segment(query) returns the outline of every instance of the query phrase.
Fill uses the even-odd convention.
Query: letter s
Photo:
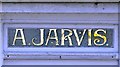
[[[100,39],[99,38],[95,38],[94,43],[96,46],[100,46],[104,45],[107,41],[107,40],[106,36],[104,36],[98,33],[99,32],[104,32],[106,35],[106,30],[100,29],[96,30],[94,33],[94,37],[99,37],[103,39],[103,43],[99,44],[97,43],[100,43]]]

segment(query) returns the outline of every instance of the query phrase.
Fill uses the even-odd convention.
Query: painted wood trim
[[[120,0],[1,0],[1,2],[119,2]]]
[[[99,4],[91,3],[2,3],[2,8],[3,6],[2,11],[5,13],[118,13],[118,3],[97,3]]]
[[[3,23],[0,23],[0,40],[1,38],[0,43],[0,67],[3,65],[3,34],[1,33],[3,30]]]

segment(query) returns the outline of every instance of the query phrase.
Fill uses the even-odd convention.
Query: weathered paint
[[[52,24],[53,26],[57,27],[56,24],[63,26],[65,24],[69,26],[69,24],[74,25],[79,25],[79,24],[87,26],[90,25],[103,26],[105,25],[109,27],[112,25],[118,27],[118,4],[116,3],[94,3],[92,2],[100,2],[97,0],[93,0],[95,1],[91,1],[92,3],[84,3],[85,4],[77,3],[40,3],[3,3],[3,10],[2,21],[4,24],[11,24],[11,28],[12,27],[18,26],[13,24],[18,24],[19,26],[23,26],[20,24],[27,24],[27,26],[33,24],[39,24],[44,26]],[[34,54],[29,55],[26,55],[26,53],[15,53],[13,52],[9,53],[9,51],[4,53],[5,54],[4,58],[8,60],[4,60],[3,64],[7,65],[14,64],[18,65],[21,64],[25,65],[29,64],[33,65],[44,64],[53,64],[53,61],[55,65],[64,64],[83,65],[98,64],[98,65],[102,64],[107,65],[118,65],[118,50],[114,50],[112,51],[104,54],[104,50],[97,50],[99,51],[103,51],[100,53],[88,53],[82,54],[78,52],[76,53],[55,53],[51,52],[35,54],[34,55],[37,55],[37,57],[33,56],[33,55]],[[105,0],[103,1],[99,1],[102,2],[118,2],[118,0]],[[33,58],[45,59],[47,60],[37,60],[33,60]],[[117,36],[119,35],[116,35],[116,38],[115,43],[117,44],[118,41]],[[30,59],[31,56],[32,57],[33,57],[32,60],[27,60],[25,59]],[[55,59],[53,58],[58,59],[60,60],[48,60],[51,59]],[[4,2],[7,1],[11,1],[9,0],[3,0]],[[118,34],[118,30],[116,29],[117,32],[114,33]],[[25,2],[25,1],[21,0],[20,0],[21,2]],[[33,1],[35,2],[35,0],[30,0]],[[41,1],[39,0],[39,2],[43,2]],[[58,2],[57,0],[54,2]],[[15,50],[17,49],[13,49],[13,51]],[[23,51],[25,50],[21,50],[19,51]],[[29,0],[25,0],[28,1],[30,2]],[[33,26],[31,27],[36,27],[34,26]],[[93,26],[92,26],[90,27],[95,27]],[[49,56],[48,57],[48,58],[45,57]],[[83,2],[82,0],[80,1]],[[89,2],[88,0],[86,1]],[[43,55],[48,55],[46,56]],[[100,57],[102,56],[103,58]],[[75,59],[80,59],[78,60]],[[13,1],[15,2],[15,0]],[[17,0],[16,1],[17,2],[18,2]],[[74,0],[70,0],[72,1]],[[77,0],[76,2],[78,2]],[[104,62],[103,60],[104,58]],[[69,64],[68,62],[69,60]],[[32,7],[33,6],[35,7]],[[44,56],[41,56],[42,55]],[[39,56],[41,57],[38,57]],[[25,58],[26,57],[28,58]],[[85,59],[82,59],[83,58]],[[12,60],[9,60],[10,59]],[[13,60],[14,59],[16,60]],[[21,60],[18,60],[19,59]]]
[[[120,0],[0,0],[3,2],[119,2]]]
[[[0,40],[1,38],[0,43],[0,67],[3,65],[3,57],[4,59],[3,50],[3,32],[2,34],[3,30],[3,25],[1,20],[2,18],[2,13],[1,15],[2,9],[2,3],[0,1]]]

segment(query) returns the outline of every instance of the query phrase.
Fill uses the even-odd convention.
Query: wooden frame
[[[120,0],[3,0],[0,2],[119,2]]]

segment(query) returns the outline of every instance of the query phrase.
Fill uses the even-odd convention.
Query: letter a
[[[25,39],[23,31],[23,29],[16,29],[14,40],[12,45],[15,45],[16,40],[20,39],[21,41],[22,39],[22,45],[26,45]],[[18,32],[19,31],[20,31],[21,37],[19,37],[17,36]]]

